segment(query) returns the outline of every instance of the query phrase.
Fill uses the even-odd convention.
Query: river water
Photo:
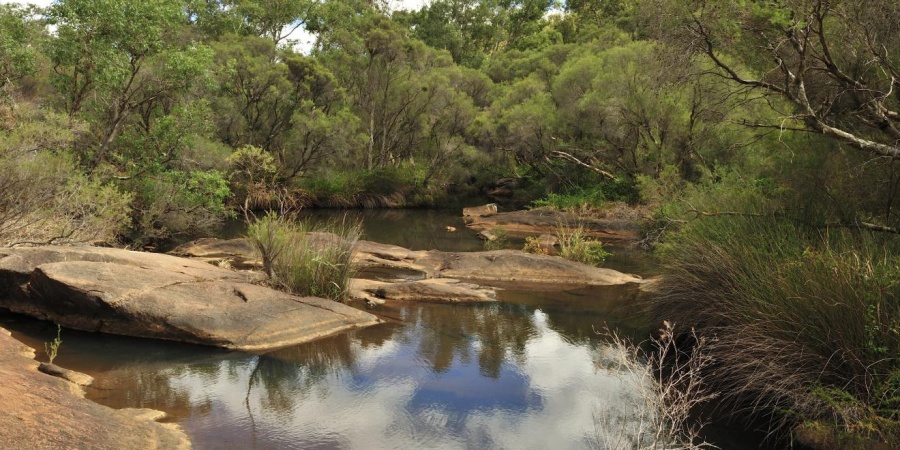
[[[408,304],[385,305],[376,311],[387,323],[260,355],[173,343],[64,330],[57,364],[95,376],[95,383],[87,389],[87,398],[112,407],[136,407],[163,410],[187,432],[196,448],[274,449],[489,448],[537,449],[558,448],[603,448],[596,437],[618,432],[635,420],[634,401],[637,378],[617,364],[618,353],[598,331],[608,328],[640,340],[648,328],[634,312],[635,288],[612,287],[546,291],[501,290],[498,302],[478,305]],[[366,239],[418,249],[477,250],[482,244],[453,212],[429,211],[361,211]],[[55,333],[55,326],[17,316],[0,315],[0,324],[14,332],[14,336],[39,350]],[[623,252],[609,264],[644,275],[655,271],[638,256]],[[710,436],[721,448],[758,448],[751,440],[727,431]],[[316,212],[310,221],[333,217],[336,212]],[[616,430],[602,424],[614,422]]]

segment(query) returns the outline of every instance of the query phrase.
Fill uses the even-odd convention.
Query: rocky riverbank
[[[187,437],[178,425],[155,422],[165,416],[163,412],[147,409],[112,409],[84,399],[81,388],[72,382],[39,372],[39,363],[34,360],[34,350],[12,338],[7,330],[0,328],[0,448],[25,450],[32,449],[88,448],[93,449],[187,449],[191,447]]]
[[[190,259],[166,255],[97,247],[37,247],[0,250],[0,308],[60,324],[65,327],[81,330],[169,340],[245,350],[262,351],[298,344],[350,329],[380,323],[377,318],[363,311],[327,299],[293,296],[258,284],[262,276],[257,272],[229,270]]]

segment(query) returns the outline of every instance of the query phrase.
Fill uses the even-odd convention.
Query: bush
[[[708,349],[719,363],[709,378],[738,413],[779,418],[775,428],[806,422],[826,422],[843,433],[896,445],[900,439],[900,421],[891,406],[898,398],[897,374],[900,367],[900,243],[896,237],[877,236],[845,230],[806,229],[782,218],[743,216],[715,216],[692,221],[673,237],[661,253],[669,271],[659,287],[660,296],[651,302],[651,316],[696,328],[702,336],[719,338]]]
[[[560,210],[573,210],[595,208],[599,208],[607,202],[614,202],[619,201],[634,205],[639,199],[638,189],[635,183],[629,180],[617,179],[604,181],[590,186],[573,188],[557,193],[551,192],[541,199],[535,200],[530,204],[530,208],[548,208]]]
[[[148,174],[129,180],[128,185],[135,194],[135,225],[132,238],[138,243],[167,238],[175,234],[191,234],[209,231],[224,219],[231,216],[233,212],[226,207],[226,201],[231,194],[228,183],[219,171],[187,171],[169,170],[153,174]]]
[[[257,220],[248,227],[247,237],[260,254],[263,264],[264,271],[274,285],[296,295],[324,297],[340,301],[345,299],[348,292],[349,282],[353,275],[352,256],[354,248],[361,234],[361,224],[347,222],[328,224],[311,231],[302,223],[270,213]]]
[[[63,149],[69,146],[75,134],[64,116],[45,113],[27,103],[11,113],[16,126],[8,130],[0,130],[0,245],[68,243],[114,243],[128,225],[131,197],[121,192],[114,186],[83,174],[76,165],[75,158]]]
[[[533,236],[529,236],[525,238],[525,243],[523,248],[523,252],[534,254],[545,255],[550,254],[549,249],[547,244],[538,237]]]
[[[598,240],[594,239],[588,237],[583,226],[570,227],[564,224],[559,224],[557,234],[560,249],[559,256],[574,261],[593,266],[600,266],[610,254],[604,250],[602,243]]]

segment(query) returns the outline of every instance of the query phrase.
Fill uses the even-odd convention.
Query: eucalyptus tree
[[[690,1],[649,0],[644,3],[648,28],[660,38],[709,61],[714,67],[714,73],[731,83],[735,90],[766,98],[776,115],[768,117],[747,117],[745,125],[779,133],[794,132],[817,134],[831,140],[833,145],[819,147],[832,149],[832,165],[840,158],[843,166],[878,168],[878,173],[866,170],[867,175],[856,179],[855,183],[868,186],[865,190],[879,198],[880,207],[866,212],[848,211],[841,220],[859,226],[877,229],[896,224],[899,217],[893,213],[900,191],[895,174],[896,161],[900,158],[900,5],[891,1],[799,1],[789,0],[774,2],[748,1],[717,3]],[[824,178],[852,178],[853,168]],[[854,149],[859,157],[849,159],[841,149]],[[880,217],[881,225],[866,220],[874,214]],[[847,203],[851,199],[842,197],[837,203]],[[831,192],[839,195],[844,189]]]
[[[34,71],[37,52],[35,46],[30,45],[36,38],[35,21],[31,16],[32,10],[15,4],[2,4],[0,8],[0,100],[12,90],[17,82]]]
[[[402,28],[383,15],[374,15],[360,21],[358,28],[339,35],[336,41],[340,48],[321,55],[331,69],[347,88],[351,96],[355,113],[360,118],[362,131],[366,136],[367,141],[362,152],[362,164],[369,170],[379,167],[393,166],[411,158],[423,137],[424,122],[438,96],[435,87],[428,82],[427,73],[437,65],[445,64],[437,54],[419,41],[409,39]]]
[[[216,99],[216,119],[219,126],[219,135],[225,143],[234,148],[250,145],[256,146],[269,153],[276,159],[279,178],[289,180],[301,175],[308,169],[345,151],[344,147],[357,145],[356,130],[356,117],[349,112],[345,102],[345,93],[331,72],[314,58],[298,54],[290,50],[278,50],[272,41],[262,38],[233,36],[216,43],[219,93]]]
[[[117,137],[129,119],[139,110],[148,108],[189,89],[207,70],[211,54],[205,46],[182,42],[179,38],[179,27],[183,22],[184,6],[180,0],[163,0],[152,2],[133,2],[122,0],[65,0],[52,5],[47,12],[50,21],[57,26],[57,37],[47,43],[47,52],[53,65],[53,83],[62,96],[66,111],[70,118],[83,117],[93,124],[96,139],[85,156],[88,166],[95,167],[110,160],[110,151]]]

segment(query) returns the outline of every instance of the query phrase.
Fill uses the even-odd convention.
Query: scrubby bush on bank
[[[612,255],[604,250],[601,241],[588,237],[584,227],[580,225],[572,227],[564,224],[560,224],[557,231],[557,236],[560,249],[559,256],[574,261],[593,266],[598,266],[604,262],[607,257]]]
[[[807,228],[786,219],[735,215],[720,215],[692,221],[675,234],[661,253],[669,271],[659,287],[660,296],[650,302],[651,316],[696,328],[701,337],[718,338],[709,344],[709,351],[718,363],[707,376],[735,412],[772,420],[773,430],[785,430],[796,425],[820,423],[836,429],[848,448],[870,440],[895,445],[900,441],[900,419],[897,408],[900,395],[900,271],[900,243],[895,236],[875,236],[845,229]]]
[[[114,243],[129,224],[129,206],[132,196],[122,192],[111,183],[105,183],[94,177],[84,174],[78,169],[76,160],[68,150],[78,131],[77,124],[69,128],[65,117],[42,111],[33,105],[23,103],[14,108],[6,108],[9,128],[0,127],[0,245],[87,243]]]
[[[295,222],[286,217],[271,213],[256,220],[248,227],[247,236],[260,255],[263,263],[264,270],[272,283],[293,294],[323,297],[341,301],[346,298],[350,279],[355,271],[351,260],[354,247],[361,234],[361,225],[357,223],[336,223],[313,230],[301,222]]]

